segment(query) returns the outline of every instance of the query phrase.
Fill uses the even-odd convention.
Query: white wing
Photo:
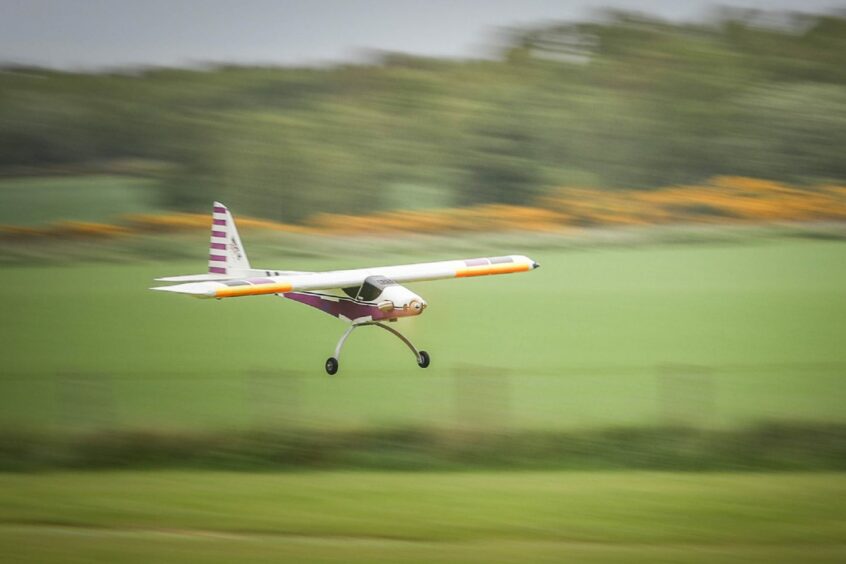
[[[151,289],[187,294],[207,298],[220,298],[283,293],[294,291],[325,290],[356,287],[362,284],[365,278],[376,275],[387,277],[399,283],[522,272],[537,268],[538,264],[528,257],[520,255],[513,255],[500,257],[445,261],[347,270],[332,271],[237,279],[225,281],[206,281],[157,287]]]

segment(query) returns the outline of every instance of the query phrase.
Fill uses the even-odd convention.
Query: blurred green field
[[[677,416],[697,425],[734,426],[765,420],[843,421],[846,392],[843,321],[846,317],[846,243],[834,241],[774,241],[750,244],[690,245],[561,251],[502,248],[502,252],[527,252],[543,265],[536,272],[502,277],[423,283],[412,286],[431,303],[424,316],[397,324],[433,356],[432,367],[421,371],[401,343],[380,330],[361,329],[347,342],[338,376],[328,377],[321,367],[346,325],[307,307],[272,296],[207,302],[147,291],[155,276],[195,273],[204,270],[203,249],[197,249],[197,261],[124,265],[90,264],[67,267],[8,267],[0,270],[3,376],[0,380],[0,423],[6,427],[213,428],[291,424],[342,428],[387,425],[451,426],[469,423],[527,428],[569,428],[655,424]],[[375,254],[370,258],[266,260],[253,254],[254,265],[309,270],[447,258],[434,248],[426,255]]]
[[[83,175],[77,176],[38,177],[0,179],[0,225],[29,225],[65,221],[110,222],[124,214],[159,212],[158,200],[160,195],[156,192],[154,181],[126,176],[108,175]]]
[[[236,559],[263,562],[560,562],[656,562],[834,562],[846,559],[846,510],[840,501],[846,494],[846,480],[842,474],[795,474],[553,473],[342,473],[266,474],[200,472],[93,472],[32,475],[0,475],[0,549],[6,561],[21,562],[230,562]]]

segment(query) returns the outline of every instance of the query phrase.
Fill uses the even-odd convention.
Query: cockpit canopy
[[[343,288],[344,293],[353,298],[364,301],[374,301],[378,299],[386,288],[397,285],[397,283],[391,279],[383,276],[370,276],[365,279],[360,287]]]

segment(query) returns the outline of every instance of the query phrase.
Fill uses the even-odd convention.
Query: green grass
[[[44,224],[60,221],[80,221],[107,222],[116,220],[120,215],[158,211],[156,201],[158,197],[152,180],[121,176],[91,175],[87,176],[70,176],[0,179],[0,225],[23,225]]]
[[[833,562],[846,559],[846,506],[836,502],[846,496],[846,478],[841,474],[800,474],[544,473],[471,473],[449,474],[339,473],[278,474],[156,472],[0,475],[0,550],[8,562],[108,561],[113,562],[230,562],[234,560],[320,562],[451,562],[656,561],[703,562],[726,561],[781,562],[804,561]]]
[[[337,377],[326,377],[321,366],[344,327],[339,321],[294,303],[270,297],[204,301],[149,292],[152,277],[203,271],[203,248],[192,262],[2,268],[0,272],[0,337],[4,370],[0,383],[0,422],[6,430],[19,427],[105,430],[142,427],[211,430],[295,424],[327,429],[404,425],[568,429],[684,422],[730,428],[761,420],[843,421],[845,348],[842,321],[846,316],[846,244],[834,241],[765,241],[747,245],[665,246],[572,251],[527,250],[543,267],[529,274],[413,285],[431,304],[424,316],[397,325],[433,354],[433,366],[422,372],[401,344],[380,331],[363,329],[350,339]],[[553,562],[840,562],[846,560],[846,475],[805,473],[483,472],[383,472],[233,473],[201,471],[111,472],[0,474],[0,555],[9,562]],[[251,256],[255,264],[305,270],[441,258],[456,253],[433,247],[426,256],[379,253],[370,258],[315,259]]]
[[[0,273],[0,331],[5,371],[0,383],[0,421],[5,425],[172,427],[251,426],[293,421],[323,427],[471,424],[557,428],[657,423],[673,417],[704,425],[735,425],[770,419],[843,420],[846,298],[846,243],[829,241],[803,242],[791,241],[738,245],[530,252],[543,266],[533,273],[413,285],[431,304],[423,316],[397,324],[433,356],[432,366],[423,372],[400,342],[376,329],[362,328],[348,341],[337,377],[327,377],[321,367],[344,328],[341,321],[276,296],[209,301],[147,291],[155,276],[203,271],[202,249],[193,263],[4,268]],[[440,255],[435,248],[428,257],[381,256],[370,259],[288,259],[280,262],[253,257],[253,263],[306,270],[419,260]]]

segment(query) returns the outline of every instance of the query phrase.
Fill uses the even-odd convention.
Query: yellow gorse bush
[[[810,188],[799,188],[771,181],[741,177],[722,176],[714,178],[702,185],[671,187],[648,191],[608,191],[593,189],[560,189],[541,200],[541,205],[568,216],[572,224],[639,224],[801,221],[846,220],[846,187],[834,186],[821,186]]]
[[[313,217],[302,226],[238,216],[237,221],[240,228],[306,234],[345,235],[382,235],[394,233],[415,233],[478,232],[512,230],[551,232],[574,227],[701,223],[708,224],[748,222],[805,221],[846,221],[846,186],[829,185],[801,188],[767,180],[720,175],[701,185],[676,186],[650,190],[607,190],[592,188],[560,188],[539,199],[534,206],[490,204],[469,207],[426,210],[395,210],[363,215],[353,215],[322,213]],[[112,237],[138,233],[190,231],[209,228],[209,214],[169,213],[125,216],[121,225],[79,222],[62,222],[42,227],[0,226],[0,232],[10,238],[63,237]]]

